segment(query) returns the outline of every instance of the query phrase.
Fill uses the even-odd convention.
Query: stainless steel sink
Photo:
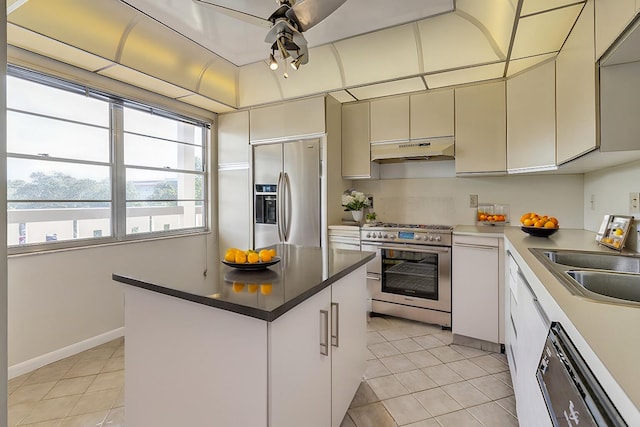
[[[640,273],[640,258],[628,255],[573,251],[555,251],[543,251],[543,254],[555,263],[580,268],[585,268],[619,272],[636,273]]]
[[[572,294],[598,301],[626,305],[640,306],[640,256],[624,254],[614,254],[588,251],[558,250],[531,248],[530,250],[543,264]]]
[[[640,302],[640,275],[632,274],[611,273],[596,271],[570,270],[565,273],[586,289],[597,294],[630,301]]]

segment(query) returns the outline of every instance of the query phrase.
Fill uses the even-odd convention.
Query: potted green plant
[[[375,222],[377,216],[375,212],[371,212],[366,214],[366,222],[369,223]]]

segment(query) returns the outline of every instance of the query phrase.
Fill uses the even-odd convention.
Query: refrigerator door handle
[[[283,200],[283,182],[284,176],[283,172],[280,172],[279,175],[276,190],[276,220],[277,226],[278,238],[280,242],[285,242],[285,237],[283,231],[284,231]]]
[[[292,210],[291,185],[288,173],[284,172],[284,179],[286,194],[285,200],[284,207],[286,211],[284,218],[284,240],[285,242],[289,240],[291,228]]]

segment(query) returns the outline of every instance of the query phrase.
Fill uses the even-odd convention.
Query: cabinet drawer
[[[453,235],[453,244],[461,244],[479,246],[486,246],[498,248],[499,244],[499,239],[492,237],[483,237],[460,235]]]

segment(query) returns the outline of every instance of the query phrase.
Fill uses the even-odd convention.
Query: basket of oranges
[[[276,250],[272,248],[270,249],[262,249],[258,251],[252,249],[246,250],[242,250],[235,248],[230,248],[225,253],[224,259],[220,262],[231,267],[243,270],[257,270],[264,269],[281,261],[280,258],[276,256]]]
[[[546,215],[542,216],[534,212],[529,212],[521,216],[520,221],[522,225],[521,230],[533,236],[540,237],[548,237],[555,233],[559,228],[559,222],[555,217]]]

